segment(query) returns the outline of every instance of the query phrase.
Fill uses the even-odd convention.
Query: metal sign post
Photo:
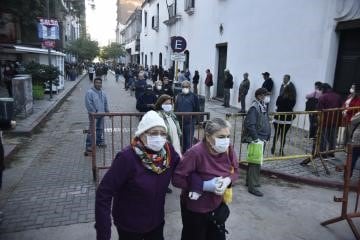
[[[178,75],[178,62],[183,62],[185,61],[185,57],[182,56],[185,54],[181,54],[186,48],[187,44],[186,39],[181,36],[174,36],[172,37],[171,38],[171,47],[173,51],[173,53],[171,56],[171,60],[172,58],[174,62],[175,60],[175,77],[177,81]]]

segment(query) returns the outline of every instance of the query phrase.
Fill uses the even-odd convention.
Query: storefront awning
[[[25,53],[44,54],[48,54],[48,50],[46,49],[39,48],[29,47],[19,45],[15,45],[3,44],[5,45],[0,44],[0,52],[9,53]],[[66,54],[57,51],[51,50],[51,55],[60,56],[66,56]]]

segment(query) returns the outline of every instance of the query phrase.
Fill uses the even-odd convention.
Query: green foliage
[[[80,61],[92,61],[95,57],[99,55],[99,49],[98,42],[96,41],[92,41],[91,39],[83,37],[78,39],[71,42],[65,47],[65,51],[72,54],[77,56]]]
[[[35,62],[31,62],[25,66],[25,73],[32,75],[33,83],[36,84],[42,84],[49,80],[52,80],[54,84],[58,84],[58,78],[61,74],[61,73],[58,68],[52,65],[48,66],[50,65],[40,64]]]
[[[100,58],[104,59],[105,60],[111,59],[115,59],[121,56],[123,56],[125,55],[125,51],[124,47],[120,44],[114,42],[109,45],[102,48],[100,54]]]

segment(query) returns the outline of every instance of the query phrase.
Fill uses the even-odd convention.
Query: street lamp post
[[[48,64],[50,68],[51,66],[51,46],[48,46]],[[49,21],[50,17],[50,10],[49,1],[51,0],[47,0],[47,18]],[[50,78],[50,99],[54,98],[53,97],[52,90],[52,78]]]

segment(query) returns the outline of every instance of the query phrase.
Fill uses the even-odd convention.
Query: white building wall
[[[217,63],[217,53],[216,44],[227,43],[227,66],[234,78],[234,87],[231,94],[231,105],[239,107],[237,100],[237,91],[244,72],[248,72],[252,84],[247,98],[247,106],[253,98],[255,90],[261,86],[263,82],[261,73],[266,71],[270,72],[275,84],[273,95],[275,99],[278,94],[284,74],[290,74],[298,93],[296,110],[305,110],[305,94],[313,90],[314,81],[333,83],[338,44],[338,37],[335,31],[337,8],[339,0],[318,0],[314,1],[304,0],[291,1],[287,0],[244,0],[240,1],[220,0],[207,1],[195,0],[195,12],[192,16],[184,12],[184,0],[178,0],[177,12],[182,16],[181,20],[168,27],[162,22],[168,18],[165,1],[158,0],[143,4],[143,19],[144,11],[148,12],[148,21],[146,29],[142,20],[143,30],[141,34],[141,52],[148,55],[148,64],[150,64],[150,52],[153,52],[153,64],[158,64],[159,51],[163,53],[163,65],[165,69],[171,66],[170,57],[170,36],[181,35],[187,40],[187,49],[190,53],[190,69],[193,75],[194,70],[199,70],[202,80],[204,80],[205,71],[208,67],[214,75],[215,85],[212,89],[215,97],[216,95]],[[158,33],[151,28],[151,17],[156,14],[156,3],[160,3],[160,24]],[[222,23],[224,30],[220,35],[219,27]],[[200,92],[204,95],[204,87]]]

